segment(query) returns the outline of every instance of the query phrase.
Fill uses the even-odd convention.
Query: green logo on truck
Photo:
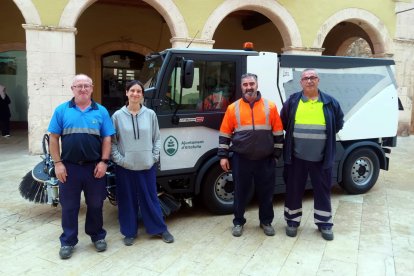
[[[171,136],[167,137],[164,143],[164,149],[165,153],[169,156],[173,156],[178,150],[178,141],[174,136]]]

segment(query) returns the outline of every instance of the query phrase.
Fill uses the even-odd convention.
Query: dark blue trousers
[[[285,164],[284,171],[284,175],[286,186],[285,206],[284,215],[288,225],[297,227],[300,225],[302,214],[302,201],[308,176],[310,177],[313,189],[314,197],[314,221],[317,226],[333,227],[332,218],[331,200],[330,200],[332,181],[332,168],[324,169],[322,165],[323,162],[313,162],[300,159],[293,157],[292,164],[289,165]]]
[[[233,225],[244,225],[246,222],[244,215],[247,203],[249,191],[251,190],[251,186],[254,184],[259,203],[259,219],[261,223],[268,224],[272,222],[274,217],[273,202],[272,203],[275,184],[275,168],[276,164],[274,158],[268,158],[260,160],[251,160],[244,158],[241,154],[234,153],[232,160],[232,168],[233,180],[235,184],[234,199],[234,214]]]
[[[126,169],[120,166],[116,166],[116,185],[117,193],[118,215],[121,233],[126,237],[136,237],[138,230],[138,212],[141,211],[142,219],[146,229],[146,232],[151,235],[160,234],[167,230],[167,227],[164,221],[157,193],[156,182],[156,168],[155,164],[151,169],[147,170],[135,171]]]
[[[103,203],[107,195],[106,188],[106,177],[100,178],[95,178],[94,175],[95,164],[78,165],[65,162],[67,174],[67,181],[64,183],[59,183],[59,199],[62,210],[62,224],[63,232],[60,238],[61,246],[73,246],[77,244],[78,240],[78,217],[81,199],[81,192],[84,191],[85,201],[87,206],[85,226],[85,231],[91,238],[92,242],[106,238],[106,232],[103,228],[103,213],[102,215]]]

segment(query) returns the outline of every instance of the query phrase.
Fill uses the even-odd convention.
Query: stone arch
[[[106,43],[97,47],[93,49],[93,60],[91,63],[91,76],[94,81],[94,91],[101,91],[102,86],[101,79],[101,69],[102,65],[101,58],[102,55],[109,52],[122,50],[134,52],[145,56],[149,54],[154,51],[154,50],[139,44],[128,42],[121,42],[116,41],[112,42]],[[94,99],[100,101],[101,95],[94,93]]]
[[[41,25],[41,20],[38,12],[36,8],[31,0],[13,0],[13,1],[16,5],[22,14],[25,20],[25,23],[28,24]]]
[[[147,3],[157,10],[165,20],[170,30],[172,37],[177,37],[188,38],[188,30],[183,17],[179,11],[177,7],[172,0],[142,0]],[[80,15],[90,6],[98,0],[69,0],[62,14],[59,24],[60,27],[74,27]]]
[[[341,22],[351,22],[358,25],[360,27],[366,32],[370,39],[373,45],[374,56],[384,56],[388,55],[391,51],[392,43],[388,32],[385,26],[378,17],[368,11],[356,8],[350,8],[339,11],[326,20],[317,33],[316,39],[313,44],[313,47],[321,48],[324,41],[331,30],[335,26]]]
[[[223,2],[211,15],[207,20],[200,37],[205,40],[211,40],[218,26],[229,13],[239,10],[250,10],[258,12],[269,18],[273,22],[280,32],[284,44],[284,48],[295,47],[302,47],[302,42],[299,30],[295,21],[288,11],[274,0],[264,0],[260,1],[254,0],[247,0],[243,1],[235,0],[229,0]]]

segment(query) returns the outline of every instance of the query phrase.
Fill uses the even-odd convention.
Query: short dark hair
[[[250,73],[246,73],[241,76],[241,80],[245,79],[246,78],[250,78],[250,77],[254,78],[257,83],[258,79],[258,76],[256,74]]]

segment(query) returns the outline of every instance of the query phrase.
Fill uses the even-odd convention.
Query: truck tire
[[[344,164],[343,169],[343,180],[340,184],[344,190],[351,194],[360,194],[365,193],[371,189],[375,184],[378,178],[379,174],[380,166],[378,157],[375,152],[371,149],[367,148],[360,148],[353,151],[347,158]]]
[[[209,170],[205,176],[202,187],[202,196],[205,207],[211,212],[218,215],[230,214],[233,213],[234,193],[234,185],[232,176],[231,172],[224,172],[219,164],[220,163],[215,163]],[[250,192],[249,190],[248,202],[250,202],[253,197],[254,193],[254,188],[253,184]]]

